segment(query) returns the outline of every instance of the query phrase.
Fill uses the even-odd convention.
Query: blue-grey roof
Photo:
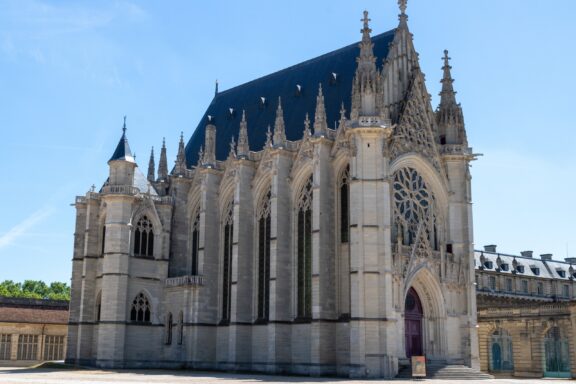
[[[282,99],[287,139],[292,141],[301,139],[304,126],[305,113],[309,113],[313,122],[319,83],[322,83],[328,126],[334,129],[334,122],[338,121],[340,106],[343,101],[346,109],[350,111],[352,82],[356,68],[356,58],[359,53],[358,42],[337,50],[266,76],[216,94],[186,146],[186,159],[189,167],[197,164],[198,152],[204,141],[205,126],[208,122],[208,115],[212,116],[212,123],[217,126],[216,141],[216,159],[225,160],[229,152],[229,144],[233,135],[237,140],[242,110],[246,111],[250,149],[258,151],[264,147],[268,124],[273,128],[279,95]],[[389,46],[394,37],[395,29],[373,37],[374,51],[379,67],[388,54]],[[261,97],[265,97],[265,105],[261,103]],[[297,84],[302,88],[298,93]],[[334,81],[333,73],[337,74]]]
[[[126,135],[126,127],[123,128],[123,133],[117,146],[112,156],[109,161],[118,160],[123,160],[127,161],[134,162],[134,159],[131,152]]]

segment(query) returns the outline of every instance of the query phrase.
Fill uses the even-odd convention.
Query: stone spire
[[[185,174],[186,166],[185,146],[184,143],[183,132],[181,132],[178,150],[177,156],[175,164],[175,174],[180,175],[181,175]]]
[[[163,181],[167,181],[168,175],[167,157],[166,153],[165,138],[163,138],[163,140],[160,157],[159,161],[158,174],[158,179]]]
[[[314,124],[314,134],[318,136],[326,135],[327,127],[327,122],[323,92],[322,91],[322,85],[320,82],[316,103],[315,117]]]
[[[382,100],[378,97],[381,89],[380,76],[376,67],[376,58],[373,52],[373,44],[371,40],[370,34],[372,30],[369,27],[368,11],[364,11],[362,35],[362,39],[359,45],[360,49],[360,53],[356,60],[357,66],[352,88],[352,105],[351,118],[356,121],[360,115],[367,116],[375,116],[380,114],[381,104]]]
[[[242,115],[242,119],[240,123],[240,129],[238,138],[237,153],[238,158],[247,158],[249,153],[249,144],[247,128],[247,123],[245,113],[243,109]]]
[[[449,63],[450,59],[448,55],[448,50],[444,50],[444,54],[443,61],[444,59],[443,73],[443,77],[441,81],[442,85],[442,89],[439,95],[441,96],[440,106],[445,105],[457,104],[455,96],[456,94],[453,87],[453,83],[454,81],[451,75],[451,67]]]
[[[236,143],[233,135],[231,138],[231,141],[229,145],[230,146],[229,157],[230,158],[234,159],[237,158],[236,149]]]
[[[270,147],[272,147],[272,134],[270,125],[268,125],[266,135],[266,141],[264,146],[265,148]]]
[[[155,166],[154,151],[154,147],[152,147],[149,161],[147,177],[148,181],[153,182],[155,181]]]
[[[210,123],[205,127],[205,139],[204,152],[203,165],[214,165],[216,161],[215,151],[216,149],[216,126]]]
[[[303,137],[305,138],[311,136],[310,125],[311,121],[310,123],[309,115],[310,114],[306,113],[304,122],[304,126]]]
[[[276,116],[274,128],[273,143],[275,147],[281,147],[285,145],[286,140],[285,127],[281,102],[281,96],[278,99],[278,106],[276,112]]]
[[[467,137],[465,129],[463,115],[461,107],[456,100],[456,92],[454,91],[453,84],[454,81],[451,74],[450,58],[446,49],[443,58],[444,64],[443,68],[442,88],[440,94],[440,103],[436,112],[436,118],[438,129],[438,142],[441,144],[458,144],[468,146]]]

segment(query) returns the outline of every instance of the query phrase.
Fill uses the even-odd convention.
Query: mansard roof
[[[260,151],[265,143],[268,126],[273,127],[279,95],[282,100],[287,139],[293,141],[301,139],[304,128],[305,116],[307,112],[313,122],[319,83],[322,83],[328,126],[334,128],[335,124],[340,118],[339,112],[342,101],[349,112],[351,103],[352,82],[356,68],[356,58],[359,53],[358,42],[345,47],[216,94],[186,146],[186,158],[188,167],[196,165],[200,148],[204,142],[204,132],[210,116],[212,124],[216,125],[216,159],[225,160],[230,150],[229,146],[232,136],[238,137],[242,111],[246,111],[250,149],[254,151]],[[388,55],[389,45],[394,38],[395,29],[372,37],[374,52],[379,66]]]

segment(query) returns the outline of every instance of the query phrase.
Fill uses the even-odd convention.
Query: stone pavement
[[[54,384],[68,384],[131,383],[176,384],[182,383],[195,384],[225,384],[248,383],[290,383],[359,384],[380,382],[380,380],[353,380],[329,378],[320,378],[281,376],[271,376],[252,374],[236,374],[232,373],[181,371],[159,370],[119,370],[115,371],[93,370],[13,368],[1,367],[0,372],[0,383],[31,383]],[[489,384],[493,383],[502,384],[558,383],[559,380],[513,379],[501,379],[474,381],[462,381],[467,384]],[[393,384],[414,383],[410,380],[394,380]],[[418,380],[418,382],[428,381],[434,383],[442,383],[438,380]],[[450,381],[449,384],[456,384],[460,381]]]

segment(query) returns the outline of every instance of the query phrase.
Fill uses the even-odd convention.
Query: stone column
[[[104,368],[123,368],[125,357],[125,334],[129,301],[127,297],[129,276],[130,248],[132,237],[131,216],[134,197],[127,195],[119,195],[112,194],[103,196],[106,206],[106,234],[102,274],[101,318],[99,326],[97,349],[97,366]]]
[[[252,188],[251,184],[254,171],[249,160],[238,160],[235,178],[234,207],[234,223],[232,267],[231,317],[229,351],[230,361],[235,363],[237,369],[246,370],[250,368],[251,356],[251,324],[253,320],[253,279],[257,272],[257,267],[254,263],[253,242],[254,235],[253,231],[254,215]]]
[[[334,221],[334,185],[330,153],[330,142],[322,137],[313,140],[314,147],[313,192],[312,247],[312,308],[311,339],[311,374],[315,375],[328,374],[335,374],[336,353],[335,355],[335,324],[325,320],[336,320],[336,295],[334,237],[335,228]]]
[[[293,283],[292,232],[293,224],[292,220],[293,210],[291,198],[291,187],[289,179],[292,160],[289,153],[279,150],[275,156],[273,162],[271,189],[271,228],[270,261],[270,300],[268,334],[267,342],[269,370],[273,372],[279,370],[279,366],[272,365],[291,361],[291,328],[288,324],[294,319],[293,310]]]
[[[356,152],[352,159],[350,167],[350,197],[351,297],[350,351],[350,364],[356,368],[351,369],[350,376],[355,377],[395,377],[397,370],[397,357],[394,352],[398,350],[396,335],[398,325],[394,317],[393,308],[391,263],[392,255],[390,226],[391,218],[388,160],[384,155],[385,138],[390,132],[388,128],[372,127],[356,127],[350,130],[355,142]]]

